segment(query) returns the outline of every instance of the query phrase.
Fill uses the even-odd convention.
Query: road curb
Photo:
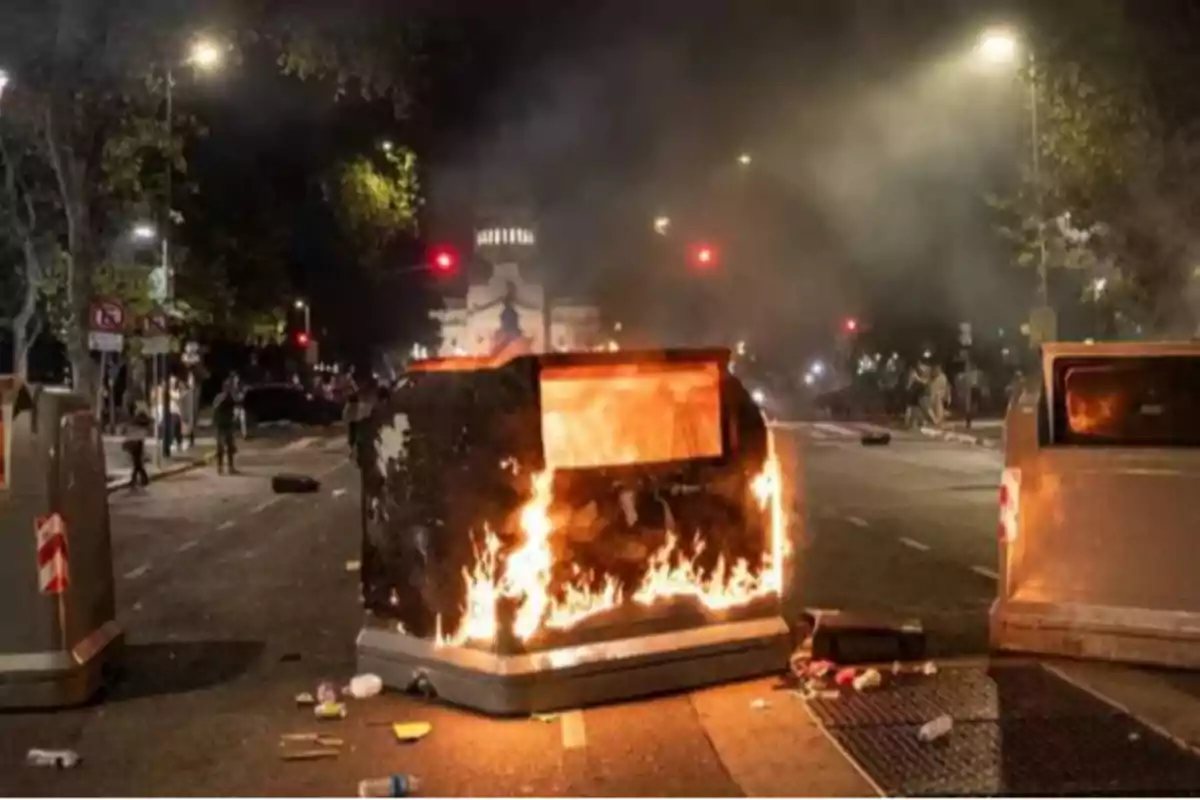
[[[947,431],[927,426],[923,426],[918,429],[921,434],[931,438],[939,439],[945,441],[994,449],[998,449],[1001,443],[1001,439],[954,431]]]
[[[150,477],[150,482],[153,483],[159,480],[177,475],[205,466],[211,465],[215,460],[215,453],[210,453],[190,461],[174,464],[154,473]],[[129,479],[123,479],[119,482],[110,482],[107,486],[107,493],[110,494],[118,490],[129,486]]]

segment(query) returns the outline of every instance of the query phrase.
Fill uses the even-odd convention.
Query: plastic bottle
[[[364,674],[353,677],[347,688],[347,693],[356,699],[364,699],[376,696],[382,692],[383,686],[382,680],[378,675],[370,674]]]
[[[416,778],[406,775],[394,775],[386,777],[359,781],[358,794],[359,798],[398,798],[410,796],[417,790],[418,782]]]
[[[951,732],[953,725],[953,719],[948,715],[942,715],[923,725],[918,732],[918,739],[923,742],[933,742],[944,737]]]

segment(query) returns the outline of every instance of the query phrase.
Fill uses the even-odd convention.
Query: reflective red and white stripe
[[[65,522],[58,513],[37,518],[35,525],[37,544],[37,561],[39,576],[39,589],[44,594],[56,595],[63,593],[69,585],[69,568]]]
[[[1019,533],[1019,512],[1021,472],[1016,468],[1006,468],[1003,472],[1000,487],[999,517],[999,540],[1011,543],[1015,541]]]

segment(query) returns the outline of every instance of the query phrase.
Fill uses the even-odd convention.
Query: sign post
[[[964,374],[963,387],[965,395],[964,402],[965,425],[967,430],[971,430],[972,424],[973,410],[976,376],[971,357],[971,352],[973,341],[972,325],[968,322],[962,322],[959,326],[959,343],[962,348],[962,357],[964,365]]]
[[[90,310],[89,348],[103,353],[120,352],[124,345],[125,312],[120,304],[112,301],[102,300],[93,303]]]

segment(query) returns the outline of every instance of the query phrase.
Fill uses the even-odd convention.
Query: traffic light
[[[702,243],[694,246],[692,252],[692,260],[696,267],[703,269],[713,268],[717,264],[718,256],[716,249],[711,245]]]
[[[430,265],[433,271],[442,275],[452,275],[457,271],[458,265],[458,258],[456,252],[451,248],[447,246],[440,246],[433,249],[430,258]]]
[[[310,345],[310,334],[304,331],[301,331],[296,334],[295,340],[298,347],[305,349]]]
[[[857,332],[859,328],[859,324],[856,318],[848,318],[843,322],[843,327],[846,333],[853,334]]]

